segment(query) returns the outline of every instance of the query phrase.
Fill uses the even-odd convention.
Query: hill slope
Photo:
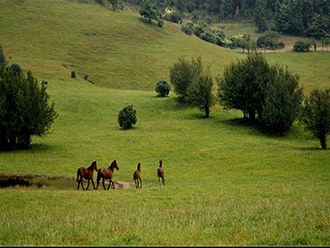
[[[26,70],[31,69],[41,79],[49,80],[60,75],[66,79],[74,69],[77,73],[78,77],[82,77],[86,74],[96,85],[120,89],[133,89],[154,90],[155,84],[160,80],[169,80],[169,67],[175,63],[180,56],[195,57],[201,55],[206,64],[212,64],[215,76],[218,70],[241,55],[184,34],[173,24],[166,22],[163,28],[158,28],[156,21],[149,25],[147,21],[135,13],[123,11],[114,11],[97,5],[83,4],[59,1],[31,1],[17,2],[6,1],[0,4],[1,12],[0,43],[4,47],[6,58],[11,57],[10,63],[18,63]]]

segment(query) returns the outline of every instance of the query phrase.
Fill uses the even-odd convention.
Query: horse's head
[[[93,168],[93,170],[99,171],[98,170],[97,165],[95,160],[92,164]]]
[[[119,168],[115,159],[112,163],[112,164],[114,167],[115,168],[118,170],[119,170]]]

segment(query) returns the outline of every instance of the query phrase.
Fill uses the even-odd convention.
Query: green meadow
[[[330,246],[330,149],[322,150],[318,140],[313,138],[296,121],[285,137],[272,136],[239,121],[243,116],[240,111],[225,110],[218,104],[211,109],[210,118],[206,119],[198,109],[179,104],[173,91],[165,98],[158,97],[154,89],[159,80],[169,80],[169,69],[181,56],[192,57],[202,56],[203,65],[210,66],[213,77],[221,75],[225,67],[238,59],[246,58],[244,54],[207,43],[193,36],[184,35],[176,24],[164,22],[164,28],[159,28],[156,22],[150,24],[137,13],[130,11],[113,10],[109,7],[102,7],[89,1],[1,0],[0,5],[0,41],[9,64],[18,63],[25,72],[31,70],[35,78],[48,82],[48,92],[59,116],[51,127],[51,133],[42,138],[34,138],[29,150],[0,152],[0,173],[76,177],[77,168],[90,166],[96,160],[98,168],[108,167],[115,158],[120,169],[114,172],[114,181],[127,183],[128,188],[105,191],[101,184],[98,190],[77,191],[75,187],[63,191],[53,187],[12,187],[0,189],[0,246],[41,245],[98,245],[102,246],[191,245],[221,245],[230,246],[257,245],[278,246]],[[289,70],[300,75],[300,81],[306,95],[313,87],[330,87],[330,53],[318,51],[300,54],[290,52],[264,53],[269,63],[288,65]],[[117,121],[119,110],[132,103],[137,112],[137,123],[131,130],[122,130]],[[133,175],[138,163],[141,163],[142,189],[135,189]],[[165,173],[165,186],[159,186],[156,172],[159,164],[162,159]],[[77,78],[70,78],[72,70],[77,71]],[[88,75],[88,82],[83,76]]]

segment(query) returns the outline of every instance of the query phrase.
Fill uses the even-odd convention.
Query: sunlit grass
[[[212,45],[181,33],[175,24],[166,23],[163,29],[148,24],[135,13],[110,10],[94,5],[63,1],[4,1],[0,3],[1,12],[0,41],[10,62],[20,64],[25,71],[30,69],[39,80],[48,80],[48,91],[59,115],[51,129],[52,133],[42,139],[34,138],[30,150],[0,153],[0,173],[9,173],[75,177],[78,167],[88,167],[95,159],[99,168],[108,167],[115,158],[120,169],[114,172],[113,180],[133,183],[133,173],[140,161],[143,188],[138,190],[134,188],[104,191],[102,187],[97,191],[58,190],[54,188],[16,188],[0,189],[0,245],[247,245],[329,245],[330,199],[329,150],[322,150],[318,141],[303,131],[303,127],[295,122],[289,133],[282,137],[267,135],[252,127],[236,121],[244,115],[239,111],[225,111],[218,104],[211,109],[210,118],[206,119],[198,109],[180,105],[172,91],[166,98],[157,97],[154,87],[159,80],[168,80],[168,69],[182,54],[188,57],[201,55],[205,63],[212,66],[214,76],[232,61],[245,55]],[[301,75],[301,82],[307,93],[314,86],[329,86],[327,66],[330,58],[324,53],[278,53],[264,55],[270,63],[287,64],[292,71]],[[121,130],[117,121],[119,110],[132,103],[137,112],[137,123],[131,130]],[[159,160],[163,160],[166,186],[159,186],[156,174]],[[71,69],[78,72],[76,80],[70,77]],[[87,73],[93,84],[81,78]]]

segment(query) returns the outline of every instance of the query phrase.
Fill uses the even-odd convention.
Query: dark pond
[[[72,177],[58,176],[53,176],[53,177],[42,175],[32,175],[26,174],[28,175],[12,174],[5,174],[1,173],[0,176],[0,188],[13,187],[17,186],[26,187],[30,187],[34,189],[43,188],[47,187],[56,189],[61,190],[77,190],[77,184],[76,178]],[[120,190],[123,186],[115,182],[115,188]],[[102,179],[99,184],[99,190],[103,190]],[[88,180],[83,180],[84,187],[87,188]],[[91,181],[88,190],[92,190],[94,189]],[[105,185],[107,189],[108,183],[106,180]],[[81,184],[78,190],[82,190]],[[96,187],[96,180],[93,181]]]

